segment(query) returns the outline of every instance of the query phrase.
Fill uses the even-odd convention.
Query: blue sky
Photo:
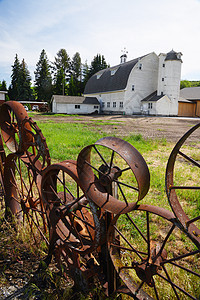
[[[33,79],[35,67],[43,48],[45,50],[50,61],[53,61],[56,54],[61,48],[65,48],[71,58],[76,52],[80,53],[83,64],[87,59],[88,65],[97,53],[103,54],[107,62],[112,66],[119,63],[122,49],[127,48],[129,60],[154,51],[156,54],[168,52],[172,49],[183,52],[182,79],[195,80],[200,80],[200,8],[200,0],[194,0],[119,0],[34,0],[0,0],[0,81],[5,80],[10,84],[11,66],[17,53],[20,61],[24,58]]]

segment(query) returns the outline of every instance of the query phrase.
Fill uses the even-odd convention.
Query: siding
[[[196,103],[191,103],[179,102],[178,111],[178,116],[189,117],[195,117]]]

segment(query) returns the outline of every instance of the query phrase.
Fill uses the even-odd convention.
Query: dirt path
[[[71,116],[67,115],[65,116],[43,115],[39,115],[37,114],[33,117],[36,122],[39,120],[46,121],[52,120],[58,122],[73,122],[88,123],[93,124],[100,122],[104,127],[106,131],[112,135],[114,133],[122,137],[131,134],[141,134],[145,138],[160,139],[164,138],[168,141],[175,142],[194,125],[200,122],[200,119],[196,118],[186,118],[151,117],[129,116],[113,115],[105,116],[107,115],[83,116]],[[194,135],[194,139],[198,138],[198,134]]]

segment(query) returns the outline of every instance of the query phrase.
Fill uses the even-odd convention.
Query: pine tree
[[[40,57],[38,63],[36,64],[35,79],[35,89],[37,97],[38,100],[42,100],[50,102],[53,90],[52,89],[52,79],[50,70],[50,66],[45,50],[43,49],[40,55]]]
[[[66,83],[69,81],[70,77],[70,58],[65,49],[60,49],[58,52],[56,58],[55,56],[54,69],[55,73],[54,80],[54,91],[56,94],[60,94],[65,95],[65,94]],[[61,92],[62,90],[62,94]]]
[[[79,53],[77,52],[76,52],[72,59],[71,66],[71,72],[73,76],[74,79],[78,81],[78,80],[81,81],[81,58]]]
[[[75,81],[72,74],[70,80],[68,87],[68,95],[73,96],[78,96],[77,87],[76,83],[75,85]]]
[[[99,54],[97,54],[97,57],[96,55],[91,63],[91,67],[89,69],[89,78],[93,75],[99,71],[104,69],[108,67],[109,67],[105,60],[104,56]]]
[[[78,96],[82,94],[84,89],[83,90],[82,73],[82,67],[80,54],[77,52],[76,52],[72,59],[71,66],[71,76],[69,84],[68,95],[74,95]]]
[[[7,91],[6,81],[4,79],[1,84],[1,81],[0,84],[0,90],[3,91]]]
[[[31,80],[30,73],[24,59],[23,58],[21,65],[20,63],[20,68],[18,80],[18,93],[16,101],[17,100],[32,100],[33,98],[33,93],[31,87]]]
[[[13,66],[12,66],[11,83],[9,87],[8,95],[11,100],[17,100],[18,96],[18,84],[20,69],[20,62],[18,58],[18,55],[16,54]]]

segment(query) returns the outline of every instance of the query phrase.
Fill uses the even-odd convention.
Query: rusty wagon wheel
[[[83,255],[90,253],[99,245],[101,237],[100,218],[101,211],[94,203],[86,198],[80,187],[79,180],[77,174],[76,161],[67,160],[50,166],[45,170],[42,179],[42,195],[46,209],[50,233],[50,246],[53,249],[57,240],[61,240],[62,247],[66,246],[67,250],[69,248]]]
[[[4,180],[4,166],[6,158],[5,149],[4,151],[3,141],[0,133],[0,197],[1,209],[4,208],[4,199],[5,195]]]
[[[145,161],[141,154],[131,145],[127,142],[115,137],[106,137],[97,141],[95,144],[85,147],[80,153],[77,160],[77,169],[81,184],[87,196],[91,199],[101,208],[115,214],[128,212],[133,209],[138,201],[144,198],[148,191],[149,190],[150,178],[149,170]]]
[[[28,233],[33,237],[33,243],[42,248],[42,246],[44,250],[48,244],[48,233],[47,220],[45,210],[41,196],[41,175],[38,174],[32,169],[27,155],[23,155],[12,153],[6,157],[5,167],[4,169],[5,181],[5,189],[6,217],[10,217],[10,213],[15,216],[19,224],[23,224],[26,231]]]
[[[0,124],[1,128],[2,136],[6,145],[10,151],[14,153],[17,152],[22,152],[26,150],[23,144],[23,142],[21,136],[21,124],[25,117],[29,117],[25,109],[21,103],[14,101],[8,101],[1,106],[0,111]],[[24,137],[27,141],[28,140],[32,137],[28,135]],[[28,129],[30,129],[28,124]]]
[[[200,251],[190,239],[176,226],[177,221],[173,213],[162,208],[148,205],[139,205],[136,210],[126,214],[117,215],[110,224],[108,235],[108,245],[112,261],[119,275],[130,291],[135,299],[198,299],[200,292],[199,279],[200,281]]]
[[[25,118],[22,122],[21,128],[22,134],[22,138],[23,144],[26,150],[26,154],[31,164],[33,169],[35,169],[37,173],[41,174],[44,169],[48,166],[50,165],[51,161],[48,147],[46,141],[45,137],[43,135],[41,130],[36,123],[30,118]],[[37,164],[38,160],[41,163]],[[26,139],[28,135],[29,139]]]
[[[99,276],[103,277],[102,276],[102,271],[100,266],[100,262],[98,258],[98,253],[90,253],[86,255],[81,255],[73,249],[69,247],[59,239],[55,243],[53,251],[58,268],[61,272],[65,279],[69,280],[69,276],[73,281],[73,286],[76,291],[80,291],[85,293],[89,291],[99,280]]]
[[[200,203],[199,205],[200,194],[200,143],[195,143],[192,139],[193,134],[200,127],[200,123],[193,127],[187,132],[183,136],[177,143],[171,153],[168,162],[166,170],[166,191],[168,198],[169,202],[174,213],[182,225],[184,230],[198,247],[200,250]],[[187,178],[183,180],[181,177],[182,173],[187,174]],[[190,142],[190,148],[186,146]]]

